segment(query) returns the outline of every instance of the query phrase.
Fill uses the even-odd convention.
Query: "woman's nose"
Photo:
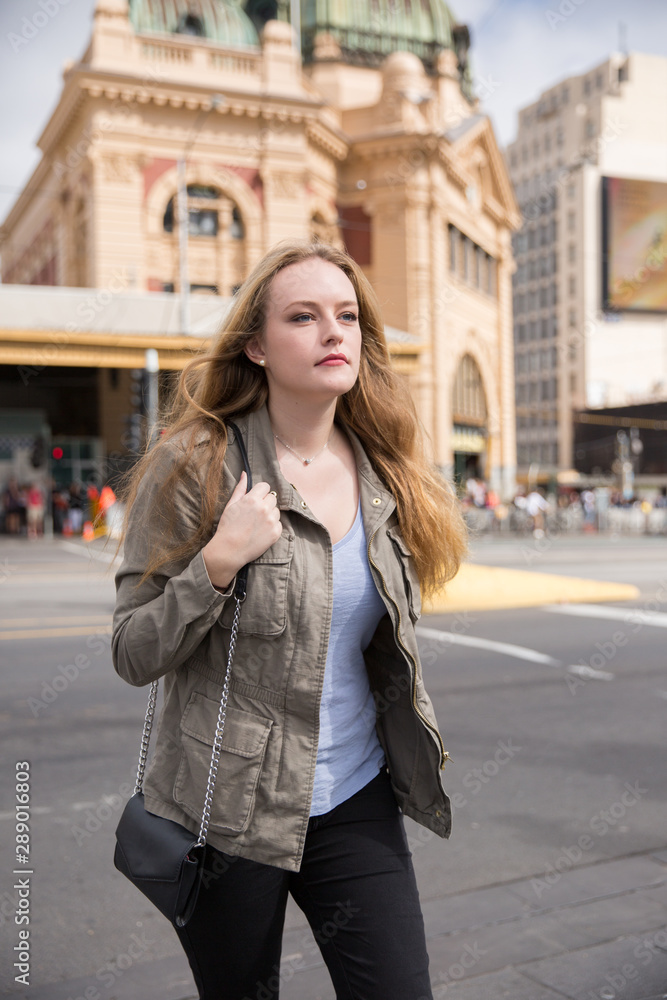
[[[339,342],[344,338],[344,332],[339,325],[335,316],[332,315],[324,317],[322,332],[323,339],[327,341],[332,340]]]

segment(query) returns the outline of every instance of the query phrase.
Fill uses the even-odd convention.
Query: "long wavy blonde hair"
[[[210,538],[220,497],[227,438],[226,420],[258,409],[269,399],[265,371],[249,360],[244,350],[249,341],[262,335],[272,279],[284,267],[318,257],[339,267],[353,283],[358,303],[362,341],[359,374],[355,385],[337,401],[336,420],[357,433],[371,463],[396,500],[399,527],[412,554],[424,594],[430,594],[454,576],[466,551],[467,533],[454,491],[427,459],[420,425],[405,381],[393,371],[383,331],[384,326],[376,295],[361,269],[346,252],[320,242],[285,240],[274,247],[255,267],[236,294],[220,331],[208,348],[185,365],[161,424],[163,430],[156,444],[140,458],[127,475],[119,493],[127,508],[118,548],[126,536],[131,509],[141,481],[148,468],[165,457],[164,451],[178,435],[183,457],[166,461],[168,472],[159,494],[163,542],[154,553],[140,583],[169,561],[195,554]],[[197,431],[208,432],[203,463],[198,452],[199,490],[188,490],[190,497],[199,496],[200,507],[192,521],[198,526],[185,536],[178,524],[175,496],[191,480]]]

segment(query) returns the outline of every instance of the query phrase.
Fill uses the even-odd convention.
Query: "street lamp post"
[[[158,421],[158,381],[159,363],[158,350],[148,348],[145,352],[145,368],[147,375],[146,410],[147,418],[147,447],[149,450],[153,443]]]

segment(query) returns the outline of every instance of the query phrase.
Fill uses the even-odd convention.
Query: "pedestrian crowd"
[[[576,489],[568,487],[559,487],[549,491],[539,486],[519,487],[510,502],[501,502],[497,493],[479,476],[471,476],[462,484],[461,504],[469,526],[478,531],[504,529],[522,534],[531,533],[537,538],[544,537],[545,532],[554,527],[560,530],[580,530],[586,533],[628,527],[628,530],[667,531],[667,488],[663,487],[645,495],[625,495],[620,491],[605,487]]]
[[[22,482],[12,475],[0,492],[0,532],[8,535],[35,538],[43,536],[46,515],[51,512],[54,534],[66,537],[83,535],[87,537],[88,530],[104,532],[106,512],[117,498],[109,485],[104,486],[101,493],[93,482],[86,486],[78,481],[73,481],[66,487],[59,485],[52,479],[48,496],[46,487],[37,480]]]

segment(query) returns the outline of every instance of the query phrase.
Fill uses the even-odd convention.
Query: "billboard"
[[[609,310],[667,312],[667,183],[650,181],[605,177],[603,181],[603,307]]]

